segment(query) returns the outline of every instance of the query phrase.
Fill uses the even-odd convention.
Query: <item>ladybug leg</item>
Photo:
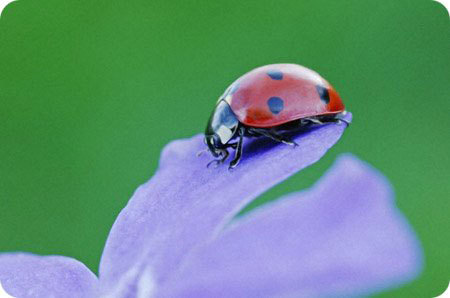
[[[348,126],[347,127],[350,125],[350,124],[351,123],[346,120],[342,118],[344,117],[346,113],[344,110],[344,112],[337,115],[336,116],[331,122],[344,123]]]
[[[199,157],[204,153],[207,152],[209,152],[209,149],[207,148],[202,150],[201,150],[197,152],[196,156]],[[230,148],[236,149],[237,145],[237,143],[233,143],[231,144],[226,144],[228,145],[224,148],[232,147]]]
[[[230,162],[229,167],[229,169],[232,169],[236,167],[240,160],[242,156],[243,141],[243,137],[245,133],[245,129],[244,127],[240,127],[239,130],[239,138],[237,143],[230,144],[230,146],[236,145],[235,146],[235,155],[234,159]]]
[[[227,144],[227,147],[232,147],[230,148],[236,149],[238,146],[238,142],[234,143],[231,143]]]
[[[306,122],[310,124],[316,124],[321,125],[325,123],[320,120],[316,118],[304,118],[302,119],[301,120],[301,124],[305,124],[303,123]]]
[[[285,144],[290,145],[295,147],[299,145],[298,144],[290,139],[284,136],[279,134],[272,130],[263,129],[255,128],[250,128],[250,129],[252,133],[256,133],[258,135],[265,136],[275,141],[284,143]]]
[[[336,118],[328,121],[326,122],[330,123],[336,123],[340,124],[341,123],[345,123],[347,127],[348,126],[350,125],[350,121],[349,123],[348,121],[343,119]]]
[[[219,159],[215,159],[211,161],[207,164],[207,168],[208,168],[213,164],[215,164],[215,167],[219,166],[221,164],[228,158],[229,154],[229,152],[225,149],[220,150],[221,153],[220,154],[222,157]]]
[[[325,118],[321,119],[313,118],[303,118],[306,120],[316,124],[336,123],[340,124],[341,123],[345,123],[348,127],[350,124],[351,123],[346,120],[342,117],[346,114],[340,113],[342,114],[337,114],[335,117],[331,118]]]

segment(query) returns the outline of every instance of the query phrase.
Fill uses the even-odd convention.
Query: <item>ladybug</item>
[[[321,124],[344,121],[348,126],[348,122],[341,118],[345,113],[345,108],[343,102],[334,88],[316,72],[303,66],[294,64],[272,64],[257,68],[245,74],[232,83],[219,98],[207,124],[204,141],[212,155],[217,158],[208,164],[214,163],[221,164],[230,156],[227,148],[235,148],[235,156],[229,165],[230,169],[236,167],[242,157],[243,136],[257,137],[261,136],[296,147],[296,143],[281,133],[301,128],[311,124]]]

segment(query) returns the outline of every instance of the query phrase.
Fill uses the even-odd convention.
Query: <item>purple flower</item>
[[[296,136],[295,140],[300,146],[295,148],[270,142],[264,139],[246,140],[244,159],[235,170],[229,172],[226,166],[208,169],[204,167],[211,157],[207,155],[196,157],[196,153],[204,147],[201,135],[169,143],[162,153],[159,169],[153,178],[138,189],[118,217],[109,235],[101,261],[99,279],[82,264],[72,259],[60,256],[39,256],[22,253],[0,254],[0,282],[7,293],[16,297],[312,297],[334,295],[343,296],[369,294],[410,281],[420,273],[422,256],[418,241],[407,222],[394,205],[392,190],[388,182],[380,173],[351,155],[342,155],[330,170],[309,190],[292,194],[236,218],[236,214],[254,198],[291,175],[317,161],[342,135],[346,125],[328,124]]]

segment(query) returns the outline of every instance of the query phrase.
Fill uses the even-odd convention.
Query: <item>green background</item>
[[[77,258],[96,272],[104,243],[114,219],[137,187],[155,173],[161,148],[171,140],[202,132],[216,99],[235,78],[255,67],[271,63],[288,62],[302,64],[319,72],[336,87],[348,108],[354,115],[354,122],[339,143],[319,162],[266,193],[252,206],[313,184],[342,152],[352,152],[381,170],[394,185],[399,208],[404,212],[422,241],[427,265],[420,278],[406,286],[384,293],[379,297],[433,297],[443,292],[450,277],[450,251],[448,209],[449,194],[450,30],[448,13],[442,5],[433,1],[360,1],[316,1],[39,1],[19,0],[7,6],[0,21],[0,251],[28,251],[40,254],[61,254]]]

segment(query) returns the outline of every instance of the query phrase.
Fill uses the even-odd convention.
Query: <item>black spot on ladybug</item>
[[[329,93],[327,88],[317,85],[316,88],[318,92],[320,99],[326,104],[328,104],[330,101]]]
[[[282,80],[283,78],[283,73],[281,71],[275,70],[271,70],[267,72],[267,74],[271,79],[276,80]]]
[[[267,102],[268,106],[270,110],[273,114],[277,114],[281,112],[282,111],[284,107],[284,103],[282,99],[278,97],[270,97]]]

